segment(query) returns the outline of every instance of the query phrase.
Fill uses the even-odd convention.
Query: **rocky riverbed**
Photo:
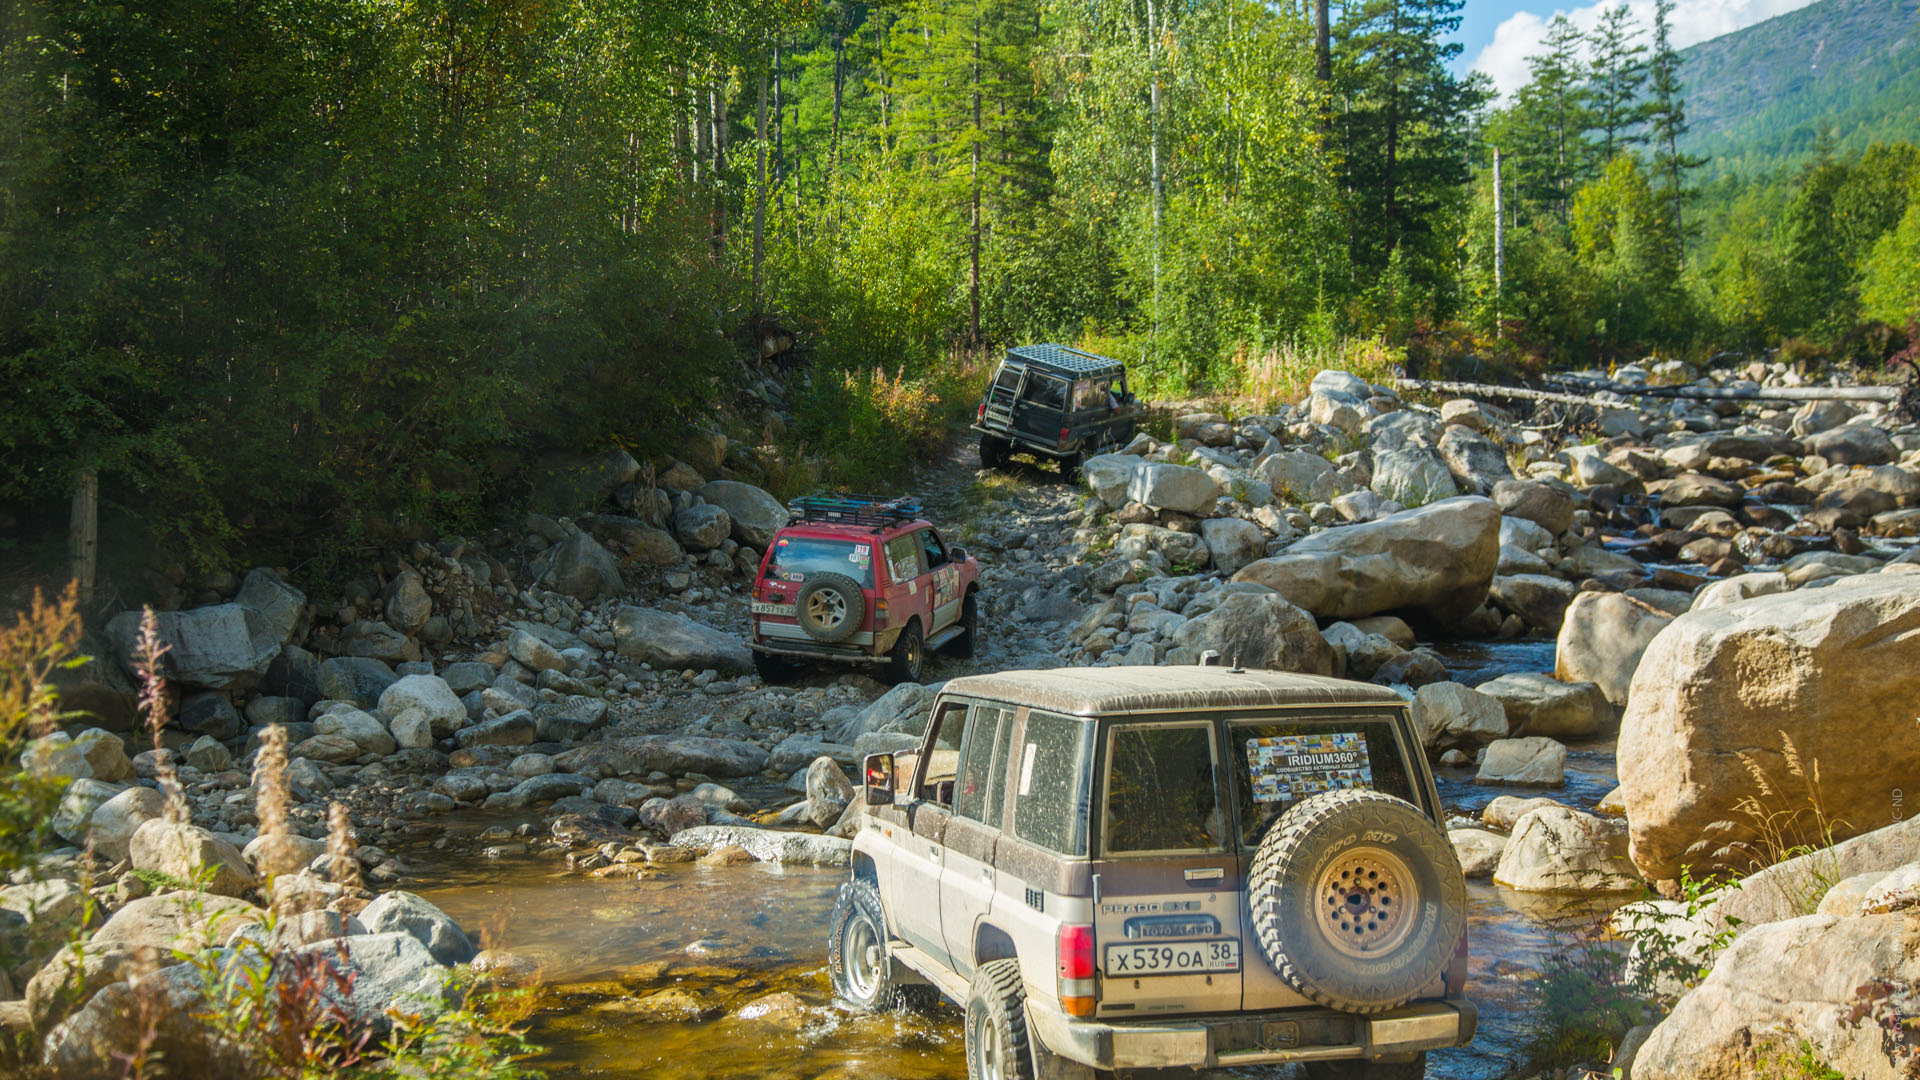
[[[1068,664],[1193,664],[1206,652],[1246,665],[1368,679],[1403,691],[1425,731],[1475,894],[1477,936],[1505,944],[1475,955],[1490,1047],[1435,1075],[1504,1075],[1526,1040],[1521,994],[1545,941],[1530,925],[1542,910],[1609,908],[1711,870],[1744,871],[1781,853],[1781,821],[1837,839],[1900,828],[1920,757],[1912,704],[1920,684],[1920,553],[1920,432],[1869,406],[1610,402],[1575,430],[1466,398],[1424,406],[1340,372],[1321,372],[1304,402],[1261,415],[1173,409],[1170,432],[1084,462],[1084,489],[1023,465],[1010,477],[973,473],[968,447],[915,483],[936,520],[985,564],[982,646],[970,660],[937,658],[930,675]],[[63,700],[97,719],[35,745],[28,765],[69,783],[55,828],[71,844],[0,895],[19,939],[50,942],[84,932],[83,898],[107,924],[167,898],[166,883],[204,873],[234,902],[263,910],[290,881],[313,882],[311,943],[380,934],[338,896],[320,887],[340,865],[322,849],[330,803],[343,807],[366,884],[376,891],[433,882],[455,931],[486,932],[489,879],[510,881],[514,896],[591,896],[598,912],[631,901],[637,913],[591,919],[632,954],[563,977],[600,988],[552,999],[541,1026],[580,1065],[597,1016],[648,1012],[661,1055],[680,1058],[702,1042],[669,1026],[786,1023],[788,1032],[852,1032],[852,1055],[795,1066],[794,1076],[836,1075],[881,1054],[894,1075],[947,1075],[959,1063],[945,1019],[848,1019],[821,998],[817,910],[857,811],[846,772],[864,753],[909,743],[938,684],[887,688],[860,671],[821,671],[777,687],[757,680],[742,642],[752,570],[786,511],[758,487],[721,477],[734,456],[716,435],[650,471],[618,452],[555,475],[549,502],[578,510],[483,537],[414,544],[331,596],[308,596],[270,568],[174,593],[158,620],[178,701],[158,747],[133,732],[131,664],[139,613],[119,615],[98,636],[102,658],[63,682]],[[1899,950],[1876,952],[1911,914],[1897,877],[1880,914],[1813,913],[1821,898],[1768,910],[1774,921],[1826,917],[1839,928],[1789,927],[1799,940],[1842,940],[1900,1010],[1917,976]],[[313,867],[266,888],[252,771],[267,727],[288,737],[289,821]],[[59,1017],[31,1005],[53,951],[25,948],[0,981],[0,1022],[53,1050]],[[703,976],[701,901],[739,893],[760,907],[763,933]],[[1797,382],[1796,371],[1762,365],[1701,375],[1666,364],[1614,377],[1735,387]],[[1745,984],[1718,988],[1713,1022],[1752,1034],[1782,1017]],[[1651,1038],[1643,1075],[1685,1075],[1672,1024],[1698,1023],[1695,992]],[[1854,1003],[1837,984],[1793,1001],[1794,1017],[1840,1015]],[[177,769],[190,821],[169,821],[157,790],[163,753]],[[1897,871],[1916,851],[1887,842],[1849,865],[1856,875]],[[441,922],[421,909],[416,940],[434,965],[469,961],[462,949],[432,951]],[[1806,1021],[1818,1053],[1856,1054],[1835,1025]],[[62,1009],[120,983],[109,969]],[[508,918],[504,944],[542,949]]]

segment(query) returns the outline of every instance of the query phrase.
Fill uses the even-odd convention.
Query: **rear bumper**
[[[979,434],[1004,440],[1012,446],[1022,451],[1053,458],[1063,458],[1078,452],[1078,447],[1060,448],[1056,442],[1048,442],[1031,438],[1018,433],[984,427],[978,424],[972,424],[969,429]]]
[[[1421,1052],[1467,1045],[1477,1029],[1477,1009],[1469,1000],[1457,998],[1412,1003],[1380,1014],[1364,1016],[1321,1010],[1298,1010],[1197,1019],[1171,1023],[1121,1023],[1074,1020],[1057,1011],[1028,1002],[1030,1028],[1049,1052],[1097,1069],[1237,1067],[1247,1065],[1334,1060],[1390,1060]]]
[[[846,641],[838,643],[824,643],[811,638],[796,624],[774,622],[755,619],[755,633],[748,643],[751,650],[765,654],[817,660],[829,660],[858,663],[877,663],[887,660],[885,649],[874,649],[875,633],[868,631],[858,632]],[[890,645],[890,633],[882,632],[879,636],[883,644]]]

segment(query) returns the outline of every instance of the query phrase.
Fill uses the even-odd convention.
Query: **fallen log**
[[[1611,403],[1591,397],[1519,387],[1463,382],[1417,380],[1401,378],[1393,380],[1395,388],[1439,392],[1473,396],[1549,402],[1586,407],[1620,407],[1619,403]]]
[[[1556,385],[1635,396],[1700,400],[1860,401],[1897,402],[1903,391],[1897,386],[1806,387],[1774,387],[1734,388],[1687,386],[1639,386],[1568,375],[1546,375],[1545,380]]]

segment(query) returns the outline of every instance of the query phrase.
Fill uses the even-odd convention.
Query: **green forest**
[[[1449,71],[1462,0],[1361,0],[1309,3],[1218,0],[176,0],[146,5],[22,0],[0,13],[0,533],[21,562],[58,549],[76,476],[97,476],[105,528],[194,566],[326,558],[328,552],[482,525],[524,505],[540,462],[619,444],[641,457],[670,451],[693,425],[726,427],[743,470],[783,495],[815,482],[876,483],[970,407],[994,349],[1020,340],[1065,340],[1128,360],[1152,397],[1283,397],[1320,367],[1509,370],[1770,349],[1877,365],[1900,346],[1920,304],[1920,155],[1910,143],[1815,153],[1794,169],[1712,179],[1685,149],[1687,92],[1666,28],[1616,12],[1587,36],[1558,21],[1523,90],[1506,102]],[[764,366],[760,342],[792,335],[800,369]],[[779,409],[741,399],[771,374],[784,389]],[[1495,154],[1503,244],[1496,280]]]

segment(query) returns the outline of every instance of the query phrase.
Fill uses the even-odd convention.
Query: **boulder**
[[[349,656],[379,660],[390,663],[412,662],[419,659],[418,645],[405,634],[381,621],[363,619],[353,622],[342,630],[340,638],[341,649]]]
[[[1310,614],[1279,596],[1269,593],[1234,593],[1209,612],[1180,626],[1173,636],[1173,644],[1198,651],[1215,650],[1223,662],[1258,669],[1325,675],[1333,675],[1333,653]]]
[[[945,682],[929,684],[900,683],[896,685],[866,707],[844,721],[832,730],[832,737],[837,742],[851,745],[865,735],[880,733],[906,733],[917,737],[925,732],[932,703]]]
[[[1513,480],[1512,471],[1501,448],[1490,439],[1466,426],[1453,424],[1446,428],[1438,443],[1437,450],[1459,489],[1465,492],[1484,495],[1489,494],[1498,484]]]
[[[276,597],[268,597],[274,606],[266,608],[237,601],[186,610],[155,613],[157,635],[169,647],[164,660],[171,680],[181,685],[209,689],[242,689],[258,685],[294,628],[285,622]],[[129,610],[113,617],[105,630],[127,672],[134,672],[134,649],[143,613]]]
[[[410,892],[395,890],[381,894],[356,916],[370,934],[404,933],[416,939],[439,964],[451,966],[471,961],[477,952],[467,936],[453,919],[435,905]]]
[[[433,613],[433,604],[425,589],[421,576],[413,570],[403,570],[390,581],[385,591],[384,611],[387,623],[402,634],[410,636],[418,634]]]
[[[1521,891],[1542,892],[1604,892],[1633,891],[1641,888],[1627,853],[1627,833],[1623,823],[1557,805],[1532,809],[1516,822],[1493,876],[1496,883]]]
[[[1129,480],[1128,498],[1150,507],[1201,517],[1211,516],[1222,490],[1220,482],[1200,468],[1164,463],[1146,463],[1135,468]]]
[[[1662,507],[1679,507],[1708,506],[1724,508],[1735,508],[1741,504],[1743,496],[1741,489],[1722,479],[1697,473],[1683,473],[1667,483],[1660,493]]]
[[[90,728],[72,737],[72,745],[87,761],[93,779],[110,782],[126,781],[133,776],[133,766],[120,736],[98,728]]]
[[[370,714],[354,708],[340,707],[322,715],[313,722],[316,736],[336,736],[351,740],[361,753],[383,756],[393,753],[397,747],[393,737],[382,722]]]
[[[1518,617],[1530,627],[1541,630],[1558,630],[1562,625],[1566,610],[1576,596],[1576,588],[1563,579],[1545,574],[1516,574],[1493,577],[1488,596],[1497,607]]]
[[[238,897],[257,884],[253,871],[240,851],[230,843],[197,826],[176,824],[161,818],[148,821],[135,830],[129,841],[129,857],[134,869],[158,872],[221,896]]]
[[[809,765],[806,776],[807,818],[817,827],[824,829],[831,827],[840,817],[854,797],[855,789],[846,775],[832,758],[823,756],[816,759]]]
[[[1128,491],[1134,474],[1143,464],[1142,459],[1136,455],[1115,453],[1097,455],[1083,460],[1080,474],[1091,492],[1110,510],[1117,510],[1128,501]]]
[[[533,672],[554,671],[565,671],[567,662],[554,647],[524,629],[517,629],[508,637],[507,650],[512,658]]]
[[[357,760],[364,752],[358,743],[344,735],[332,734],[317,734],[296,744],[291,750],[292,757],[296,759],[307,759],[334,764],[348,764]]]
[[[73,781],[67,788],[56,807],[50,824],[55,834],[75,844],[83,844],[87,837],[92,816],[102,806],[125,790],[124,785],[88,778],[82,778]]]
[[[326,841],[289,833],[259,834],[242,849],[242,855],[261,878],[268,878],[298,873],[326,852]]]
[[[1770,595],[1788,592],[1790,587],[1786,573],[1777,571],[1741,574],[1710,583],[1699,591],[1690,610],[1701,611],[1757,596]]]
[[[409,675],[399,679],[383,691],[378,700],[378,709],[384,715],[395,718],[392,727],[399,728],[398,718],[410,710],[418,712],[436,737],[451,735],[467,722],[467,712],[451,685],[442,677],[431,675]]]
[[[1564,783],[1565,747],[1553,739],[1535,736],[1497,740],[1487,745],[1474,782],[1546,786],[1558,786]]]
[[[736,637],[703,625],[678,614],[640,607],[621,607],[615,618],[615,637],[618,654],[625,659],[648,663],[662,669],[713,669],[742,672],[752,670],[752,654]]]
[[[376,708],[383,692],[399,678],[388,665],[380,660],[364,657],[334,657],[319,663],[316,677],[321,698],[349,702],[362,709]]]
[[[1511,833],[1521,818],[1537,808],[1563,806],[1559,801],[1546,797],[1523,798],[1518,796],[1502,795],[1494,798],[1483,808],[1481,818],[1485,825]]]
[[[1676,879],[1681,866],[1691,864],[1697,877],[1714,868],[1747,870],[1757,835],[1739,800],[1755,791],[1754,768],[1784,800],[1803,799],[1808,781],[1794,773],[1793,759],[1805,773],[1846,779],[1822,787],[1823,814],[1841,839],[1898,821],[1899,804],[1887,794],[1920,777],[1920,739],[1890,737],[1914,729],[1914,702],[1920,695],[1920,591],[1903,575],[1871,574],[1845,579],[1819,589],[1751,599],[1683,614],[1655,637],[1638,667],[1620,731],[1618,764],[1637,865],[1650,880]],[[1804,802],[1767,808],[1792,815],[1805,810]]]
[[[737,826],[702,825],[680,831],[670,840],[674,846],[699,850],[711,850],[730,845],[742,848],[759,861],[778,864],[827,866],[832,867],[849,865],[851,856],[851,841],[838,837],[775,831]]]
[[[193,733],[208,735],[221,740],[235,738],[245,730],[244,720],[223,692],[208,691],[186,696],[181,701],[176,721],[180,729]]]
[[[82,746],[77,745],[72,735],[65,731],[56,730],[30,741],[22,750],[21,763],[23,770],[32,775],[57,783],[93,777],[93,768]]]
[[[643,735],[600,741],[556,755],[555,766],[567,772],[607,776],[644,776],[656,771],[677,775],[696,773],[720,777],[750,776],[766,769],[768,752],[745,741],[686,735]]]
[[[640,475],[641,465],[624,449],[616,447],[596,456],[584,459],[570,458],[550,463],[536,473],[537,480],[533,494],[533,506],[538,512],[567,515],[591,509],[605,502],[623,485],[633,482]]]
[[[1266,536],[1259,526],[1239,518],[1221,517],[1208,519],[1201,523],[1200,534],[1204,539],[1213,568],[1222,575],[1231,575],[1249,563],[1264,556],[1266,551]]]
[[[1720,953],[1705,981],[1679,999],[1670,1015],[1656,1026],[1634,1060],[1633,1080],[1716,1080],[1775,1074],[1755,1061],[1761,1055],[1775,1062],[1798,1061],[1803,1053],[1821,1064],[1822,1073],[1866,1080],[1897,1080],[1910,1074],[1887,1050],[1885,1028],[1874,1022],[1850,1022],[1864,987],[1920,985],[1920,953],[1902,944],[1911,936],[1910,921],[1901,914],[1849,918],[1809,915],[1749,928]]]
[[[1336,495],[1352,489],[1354,485],[1339,473],[1325,456],[1303,450],[1281,450],[1265,457],[1256,468],[1256,474],[1280,500],[1298,505],[1329,500]]]
[[[737,542],[760,552],[770,545],[778,531],[789,523],[791,515],[780,501],[762,489],[750,484],[728,480],[718,480],[703,485],[695,491],[704,500],[725,510],[731,520],[731,536]]]
[[[1448,467],[1431,452],[1419,448],[1374,452],[1371,490],[1382,497],[1405,505],[1420,506],[1442,499],[1451,498],[1459,494]]]
[[[1458,746],[1482,746],[1509,735],[1507,715],[1500,700],[1455,682],[1432,682],[1417,689],[1411,709],[1428,748],[1443,749]]]
[[[1508,479],[1496,483],[1490,495],[1503,514],[1529,521],[1557,536],[1572,527],[1575,504],[1572,495],[1554,486],[1538,481]]]
[[[1564,683],[1542,673],[1508,673],[1480,685],[1478,692],[1498,700],[1505,711],[1508,728],[1516,734],[1552,736],[1556,738],[1583,737],[1598,734],[1611,714],[1597,686],[1590,682]]]
[[[1281,556],[1255,561],[1234,574],[1233,581],[1263,584],[1320,618],[1349,618],[1396,610],[1419,610],[1442,622],[1457,622],[1483,603],[1498,563],[1500,513],[1490,499],[1469,496],[1439,501],[1370,523],[1331,529],[1298,540]]]
[[[538,580],[544,581],[555,591],[582,601],[593,601],[608,597],[618,597],[627,590],[616,558],[586,531],[578,531],[545,552],[534,567]]]
[[[1805,441],[1809,453],[1820,456],[1832,465],[1880,465],[1897,461],[1901,452],[1885,432],[1869,424],[1850,423],[1812,436]]]
[[[209,735],[203,735],[189,746],[183,756],[185,764],[204,773],[210,774],[223,772],[232,767],[232,756],[226,745]]]
[[[675,538],[687,551],[698,553],[716,549],[731,534],[732,526],[730,516],[720,507],[706,502],[684,508],[674,513],[671,523]]]
[[[462,728],[455,733],[455,740],[463,748],[486,746],[525,746],[534,743],[538,725],[530,711],[516,710],[505,715]]]
[[[1568,606],[1557,641],[1555,677],[1565,682],[1590,682],[1596,684],[1609,702],[1621,706],[1627,702],[1633,676],[1646,649],[1658,633],[1673,621],[1673,616],[1623,593],[1583,592]]]
[[[1470,879],[1491,878],[1495,872],[1508,841],[1506,837],[1494,831],[1471,827],[1457,827],[1448,830],[1448,836],[1464,875]]]
[[[120,791],[95,809],[90,820],[89,834],[96,853],[110,864],[128,858],[131,839],[134,833],[147,822],[163,816],[165,800],[161,793],[151,788],[136,786]]]

